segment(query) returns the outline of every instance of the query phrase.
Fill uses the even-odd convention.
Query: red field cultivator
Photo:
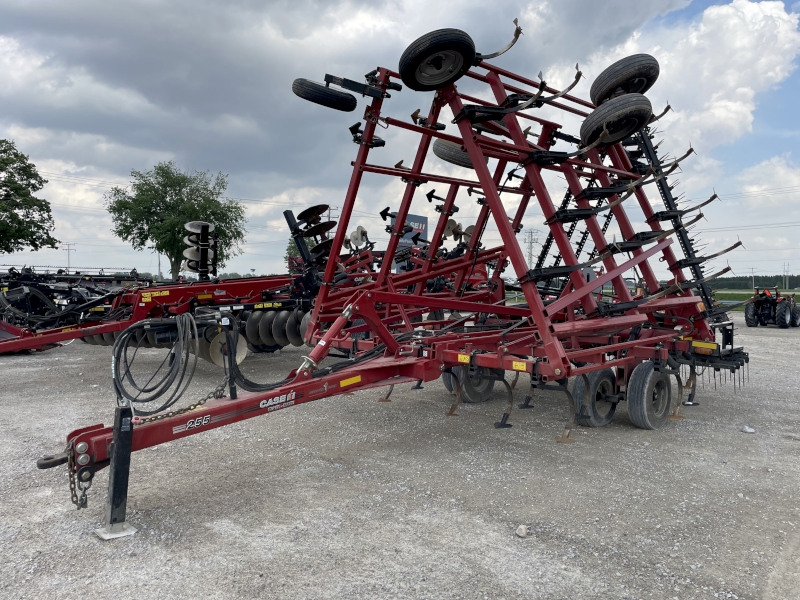
[[[286,217],[306,262],[306,277],[319,285],[319,293],[301,331],[313,349],[283,381],[259,385],[242,377],[232,359],[228,359],[232,383],[246,391],[188,407],[142,418],[130,402],[119,402],[113,428],[100,425],[69,433],[66,453],[39,461],[42,468],[69,462],[75,504],[85,505],[85,492],[97,470],[111,464],[105,538],[132,532],[124,523],[130,452],[345,391],[442,379],[453,394],[446,415],[456,415],[461,402],[484,402],[498,382],[509,399],[495,427],[511,427],[513,390],[521,373],[530,378],[531,389],[520,408],[529,408],[534,389],[554,389],[566,394],[571,417],[557,441],[569,443],[572,425],[599,426],[608,423],[620,401],[626,401],[632,423],[649,430],[678,415],[681,398],[673,403],[671,377],[676,377],[679,394],[694,400],[698,372],[707,368],[735,372],[747,363],[747,354],[733,344],[733,326],[715,306],[707,286],[702,264],[713,256],[696,256],[687,229],[700,215],[697,208],[679,208],[667,180],[684,157],[664,163],[652,142],[652,109],[644,94],[656,81],[659,64],[643,54],[616,62],[595,80],[589,102],[569,94],[579,79],[562,91],[487,62],[512,47],[521,31],[518,27],[513,40],[503,51],[481,56],[466,33],[448,28],[419,37],[402,55],[398,72],[381,67],[368,74],[364,83],[327,75],[324,85],[298,79],[292,87],[297,95],[330,108],[352,111],[357,103],[352,91],[372,99],[361,122],[349,129],[358,148],[336,235],[311,257],[301,234],[313,227],[314,209],[297,223],[290,212]],[[396,210],[385,209],[380,216],[392,217],[387,248],[377,252],[362,226],[347,234],[362,178],[376,175],[399,178],[406,186]],[[386,142],[375,135],[378,127],[402,129],[419,137],[411,167],[385,166],[370,160]],[[436,202],[439,218],[429,241],[417,237],[413,248],[399,248],[414,201]],[[386,115],[384,105],[401,82],[415,92],[434,92],[429,112],[402,119]],[[517,238],[524,217],[540,210],[550,233],[537,265],[528,265]],[[536,109],[547,106],[584,119],[578,136],[566,132],[560,123],[537,116]],[[430,149],[438,159],[470,169],[471,177],[442,176],[425,168]],[[452,218],[466,201],[480,207],[475,224],[464,229]],[[214,318],[227,337],[227,348],[236,347],[236,325],[218,313]],[[454,85],[462,77],[482,85],[483,93],[465,94]],[[646,186],[656,186],[665,209],[656,211],[645,193]],[[653,265],[655,257],[662,260],[671,276],[662,284]],[[489,244],[483,236],[490,222],[500,235],[501,244]],[[624,278],[632,271],[642,279],[638,291],[631,291]],[[567,183],[556,191],[545,182],[549,171]],[[349,358],[322,365],[333,349]],[[622,239],[609,241],[606,234],[613,223]],[[505,295],[512,288],[525,302],[511,303]],[[559,254],[550,265],[549,253],[554,244]],[[553,149],[560,142],[573,147],[570,151]],[[577,377],[571,393],[567,387],[569,377]],[[453,121],[444,123],[447,108]],[[564,199],[556,206],[553,193]],[[676,238],[683,257],[673,247]]]

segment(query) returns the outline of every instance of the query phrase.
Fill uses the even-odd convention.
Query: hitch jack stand
[[[95,530],[96,535],[105,541],[134,534],[137,530],[126,522],[126,510],[133,434],[132,411],[130,406],[118,406],[115,410],[113,433],[113,439],[110,455],[110,465],[108,489],[105,518],[105,524],[102,528]]]

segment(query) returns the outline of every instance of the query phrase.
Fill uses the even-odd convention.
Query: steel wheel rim
[[[478,369],[474,376],[468,373],[467,377],[469,380],[470,386],[476,391],[481,394],[485,394],[492,380],[488,378],[483,376],[483,372],[482,369]]]
[[[668,393],[667,382],[660,378],[656,383],[653,389],[651,401],[651,406],[655,415],[659,415],[666,411],[668,399]]]
[[[598,385],[595,396],[595,409],[599,417],[605,418],[609,416],[613,410],[614,404],[604,399],[604,395],[610,395],[614,392],[610,381],[604,378]],[[601,410],[606,407],[606,410]]]
[[[613,124],[609,129],[610,140],[617,141],[626,138],[632,133],[638,130],[639,124],[639,119],[632,117],[628,117],[617,124]]]
[[[463,56],[459,52],[450,50],[441,50],[425,58],[418,66],[415,72],[415,79],[420,83],[424,85],[436,86],[444,83],[451,79],[455,73],[459,72],[463,66],[464,62]]]

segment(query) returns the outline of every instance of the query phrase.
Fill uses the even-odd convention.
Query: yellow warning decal
[[[213,294],[201,294],[196,297],[201,300],[207,299],[211,299],[213,296]]]
[[[712,349],[716,349],[718,344],[714,343],[697,341],[692,341],[692,346],[695,347]]]
[[[109,307],[102,306],[98,306],[100,307],[94,307],[90,309],[89,308],[89,312],[104,312]]]
[[[469,363],[470,359],[469,355],[462,354],[458,354],[458,362],[461,363]]]
[[[527,366],[525,362],[516,361],[512,361],[512,369],[514,370],[521,371],[525,371],[527,370]]]
[[[353,377],[340,381],[339,385],[342,388],[361,382],[362,377],[359,375]]]
[[[165,290],[161,291],[145,292],[142,295],[142,302],[149,302],[155,297],[166,296],[170,294],[169,290]]]
[[[279,302],[261,302],[263,303],[258,303],[254,305],[254,309],[274,308],[281,307],[283,303]]]

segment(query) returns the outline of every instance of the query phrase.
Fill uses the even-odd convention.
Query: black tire
[[[258,345],[262,343],[259,334],[259,329],[260,321],[264,318],[265,313],[261,311],[255,311],[250,314],[245,324],[245,336],[248,342],[254,345]]]
[[[285,330],[288,339],[292,346],[299,347],[303,346],[303,340],[300,331],[300,320],[303,314],[298,311],[294,311],[287,322]]]
[[[745,318],[745,322],[748,327],[757,327],[759,324],[759,320],[755,304],[750,302],[749,304],[745,305],[744,312]]]
[[[457,377],[459,381],[463,381],[463,372],[461,367],[451,367],[452,373],[444,372],[442,375],[442,381],[445,387],[451,395],[455,391],[456,387],[454,378]]]
[[[647,54],[636,54],[622,59],[614,63],[603,71],[594,81],[590,90],[591,101],[598,106],[616,94],[621,93],[625,94],[632,93],[643,94],[649,90],[656,81],[659,75],[660,69],[658,61],[652,56]]]
[[[102,346],[103,345],[108,346],[113,346],[114,342],[114,334],[112,333],[105,333],[101,334],[103,342]]]
[[[475,374],[470,376],[468,369],[464,369],[463,388],[462,401],[466,403],[480,403],[485,402],[490,399],[494,387],[495,381],[489,369],[485,367],[478,367]]]
[[[587,146],[595,142],[604,130],[607,126],[610,136],[601,146],[611,145],[636,133],[645,127],[652,116],[652,107],[650,101],[644,96],[640,94],[627,94],[609,100],[588,115],[581,126],[580,135],[583,146]]]
[[[791,309],[791,303],[785,299],[778,303],[777,304],[775,314],[776,323],[778,327],[784,329],[789,328],[792,320]]]
[[[290,342],[286,334],[286,325],[288,321],[292,316],[291,311],[280,311],[276,316],[272,324],[272,337],[275,339],[276,343],[282,346],[288,346]]]
[[[262,344],[273,346],[280,346],[280,345],[273,336],[272,331],[274,321],[278,313],[274,311],[270,311],[265,313],[264,317],[259,324],[259,338]]]
[[[646,361],[636,366],[631,375],[627,389],[628,414],[631,421],[638,428],[650,430],[662,427],[666,421],[671,407],[671,383],[668,374],[655,371],[653,361]]]
[[[96,345],[96,342],[94,338],[94,335],[88,335],[81,339],[86,343],[90,345]]]
[[[585,376],[589,381],[589,404],[587,408],[587,414],[580,414],[586,394],[586,386],[583,376],[576,376],[572,392],[576,414],[576,420],[579,425],[586,427],[601,427],[607,425],[615,414],[617,404],[605,401],[601,396],[614,394],[615,386],[615,375],[613,369],[607,368],[602,370],[589,373]]]
[[[357,106],[357,100],[355,96],[349,93],[337,90],[316,82],[301,78],[297,78],[292,85],[292,91],[299,97],[314,103],[337,110],[345,112],[353,112]]]
[[[800,326],[800,308],[799,308],[795,306],[792,310],[791,313],[792,317],[791,324],[792,327],[796,327]]]
[[[439,158],[448,163],[458,166],[470,169],[474,168],[470,157],[466,151],[462,150],[460,145],[443,139],[436,139],[432,146],[433,153]],[[489,162],[487,157],[486,162]]]
[[[473,64],[476,54],[474,42],[468,34],[458,29],[441,29],[423,35],[408,46],[401,56],[399,63],[399,72],[404,85],[415,91],[431,91],[444,88],[454,83],[464,75]]]

